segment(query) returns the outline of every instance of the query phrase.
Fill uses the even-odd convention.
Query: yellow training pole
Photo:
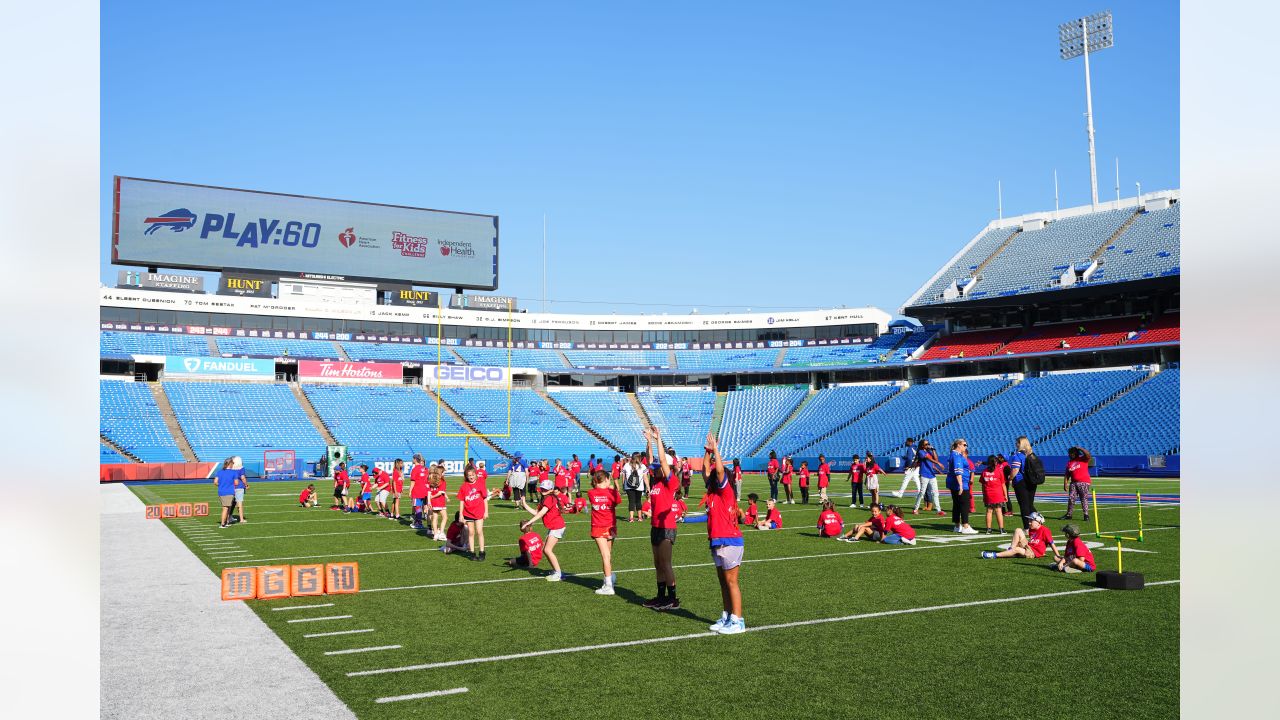
[[[464,475],[466,465],[469,459],[469,442],[470,436],[464,436]]]
[[[1118,570],[1119,573],[1123,573],[1123,565],[1122,554],[1123,544],[1122,540],[1117,538],[1117,548]]]
[[[1095,523],[1095,535],[1100,534],[1100,525],[1098,507],[1096,499],[1096,490],[1091,487],[1091,493]]]
[[[1138,519],[1138,542],[1144,542],[1141,497],[1141,492],[1136,492]]]

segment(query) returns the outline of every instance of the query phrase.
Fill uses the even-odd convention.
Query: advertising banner
[[[271,289],[273,282],[273,278],[262,276],[254,276],[242,274],[224,273],[220,277],[217,295],[231,295],[266,298],[272,297]]]
[[[195,275],[171,273],[156,273],[136,271],[119,271],[118,275],[117,288],[135,288],[200,293],[204,291],[203,278]]]
[[[336,280],[385,280],[407,284],[492,290],[497,287],[498,220],[496,216],[280,194],[122,177],[115,177],[112,256],[113,264],[216,270],[230,269],[285,274],[302,274]]]
[[[439,308],[439,293],[434,291],[416,290],[405,288],[397,288],[386,292],[391,305],[434,308]]]
[[[241,377],[275,378],[275,361],[267,359],[228,358],[180,356],[165,356],[165,375]]]
[[[325,361],[298,360],[298,376],[300,380],[308,381],[339,382],[379,382],[399,384],[403,382],[403,366],[397,363]]]
[[[451,309],[461,309],[495,311],[514,311],[518,308],[516,298],[507,296],[487,295],[464,295],[456,294],[451,297],[450,305]]]
[[[472,387],[506,389],[509,384],[508,368],[502,367],[466,366],[456,365],[423,365],[423,382],[432,387]]]

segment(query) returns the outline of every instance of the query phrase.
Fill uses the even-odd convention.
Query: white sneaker
[[[901,498],[903,495],[903,493],[899,491],[895,491],[891,493],[890,494],[895,498]]]
[[[729,622],[728,614],[723,612],[722,613],[721,617],[713,624],[708,627],[711,632],[720,633],[728,626]]]
[[[974,535],[979,534],[977,530],[971,527],[965,527],[958,530],[963,534],[970,535]]]
[[[729,621],[718,633],[724,635],[728,635],[744,633],[746,630],[745,625],[745,621],[741,619]]]
[[[562,572],[554,572],[546,577],[547,581],[554,582],[558,582],[562,580]]]
[[[851,508],[855,508],[858,506],[852,503],[847,507]]]
[[[611,584],[606,584],[594,591],[595,594],[605,596],[611,596],[616,594]]]
[[[616,573],[611,573],[607,580],[607,582],[611,588],[613,586],[616,584]]]

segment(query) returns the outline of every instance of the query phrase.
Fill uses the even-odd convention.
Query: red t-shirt
[[[707,509],[707,524],[708,536],[711,541],[743,537],[738,522],[738,504],[733,483],[726,477],[717,482],[711,482],[708,487],[704,499]]]
[[[1052,535],[1048,527],[1042,524],[1039,528],[1028,531],[1028,544],[1035,558],[1042,557],[1045,553],[1048,545],[1053,542]]]
[[[617,490],[611,487],[605,488],[594,488],[588,491],[587,496],[591,509],[591,528],[596,529],[615,528],[617,523],[615,509],[621,502],[621,497]]]
[[[1007,500],[1005,485],[1003,478],[997,470],[986,470],[981,475],[984,503],[989,504],[996,504],[1003,503]]]
[[[675,501],[673,509],[678,520],[683,518],[687,511],[687,505],[683,499],[679,499]]]
[[[486,468],[476,468],[476,482],[487,495],[487,482],[488,474]]]
[[[386,489],[389,490],[391,483],[391,478],[386,471],[379,469],[376,474],[375,479],[376,486],[379,491]]]
[[[1080,537],[1075,537],[1068,540],[1066,544],[1065,554],[1067,558],[1078,557],[1096,567],[1095,561],[1091,551]]]
[[[410,476],[412,484],[410,494],[413,499],[423,499],[427,497],[428,491],[428,478],[429,474],[425,465],[414,465],[410,472]]]
[[[520,552],[528,556],[529,564],[530,567],[536,567],[540,562],[543,552],[543,544],[539,535],[531,531],[521,536],[518,541]]]
[[[792,483],[793,467],[790,463],[784,463],[782,471],[782,476],[781,480],[783,484],[788,485]]]
[[[767,468],[767,472],[771,474],[778,472],[779,468],[779,462],[775,459],[771,459],[768,463]]]
[[[442,509],[446,508],[448,499],[447,494],[447,482],[442,475],[436,485],[430,489],[432,493],[437,493],[430,499],[430,506],[434,509]]]
[[[622,463],[618,461],[614,461],[611,466],[611,475],[612,479],[620,479],[622,467]]]
[[[465,529],[465,524],[459,521],[451,523],[447,530],[446,535],[447,542],[454,545],[460,545]]]
[[[802,468],[799,472],[799,486],[802,488],[807,488],[809,484],[810,471],[806,468]]]
[[[904,519],[894,515],[890,515],[888,522],[889,532],[896,533],[905,539],[910,540],[916,538],[916,532]]]
[[[362,488],[362,493],[372,493],[372,483],[369,474],[362,472],[360,481]]]
[[[1067,466],[1066,471],[1068,477],[1072,482],[1091,483],[1087,462],[1079,461],[1070,461]]]
[[[872,529],[883,533],[887,531],[888,525],[888,519],[882,512],[879,516],[874,515],[869,519]]]
[[[779,510],[775,507],[768,512],[767,520],[774,525],[775,529],[779,529],[783,527],[782,517]]]
[[[832,537],[840,534],[843,529],[843,522],[841,516],[833,510],[823,510],[820,514],[818,520],[818,526],[824,536],[828,537]]]
[[[568,467],[569,479],[572,481],[579,477],[581,473],[581,463],[575,460],[570,462]]]
[[[652,502],[646,499],[642,502],[641,509],[642,512],[651,512],[652,506]]]
[[[656,528],[673,529],[677,527],[677,516],[674,511],[674,494],[680,487],[679,478],[673,474],[669,477],[662,478],[660,471],[650,476],[651,484],[650,495],[653,511],[651,519],[651,525]]]
[[[557,530],[565,528],[566,524],[561,513],[561,507],[557,495],[548,494],[543,496],[540,505],[540,509],[545,508],[546,512],[541,519],[545,527],[549,530]]]
[[[750,525],[755,525],[758,520],[758,508],[756,503],[750,503],[744,517],[743,522]]]
[[[309,489],[304,489],[301,493],[299,497],[299,502],[303,503],[307,502],[313,493],[313,491]]]
[[[867,476],[874,475],[878,476],[884,472],[877,463],[873,462],[870,466],[864,466],[864,470]]]
[[[349,488],[350,484],[350,479],[348,471],[344,470],[341,470],[336,473],[335,478],[342,488]]]
[[[555,470],[555,476],[554,487],[562,490],[567,489],[569,483],[568,472],[563,466],[558,466]]]
[[[851,482],[858,483],[862,482],[862,477],[866,469],[864,464],[860,461],[854,461],[851,465],[851,475],[852,479]]]
[[[403,477],[401,472],[397,470],[392,472],[391,487],[391,492],[395,495],[403,495]]]
[[[579,497],[574,499],[572,506],[572,510],[575,514],[583,512],[588,507],[588,502],[586,498],[582,497]]]
[[[461,502],[464,518],[475,519],[483,519],[485,514],[485,495],[476,483],[463,482],[458,491],[458,497]]]
[[[830,469],[829,463],[823,463],[819,465],[818,472],[818,485],[821,489],[827,487],[829,483]]]

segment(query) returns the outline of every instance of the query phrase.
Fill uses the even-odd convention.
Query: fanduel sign
[[[498,388],[506,388],[508,384],[508,368],[495,367],[445,365],[424,366],[424,379],[430,386],[445,387],[456,386]]]
[[[401,364],[395,363],[323,361],[298,360],[298,375],[301,380],[345,382],[383,382],[400,384],[403,380],[403,368]]]
[[[275,377],[275,364],[273,360],[259,359],[176,356],[166,356],[165,365],[165,375],[224,376],[263,377]]]

